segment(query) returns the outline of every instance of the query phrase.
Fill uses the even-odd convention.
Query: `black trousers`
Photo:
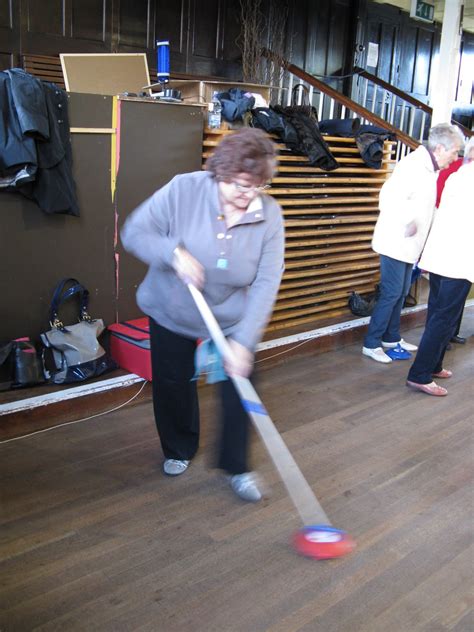
[[[192,379],[195,373],[194,356],[197,344],[195,340],[183,337],[163,327],[150,318],[150,337],[153,381],[152,386],[155,421],[165,458],[184,460],[191,460],[197,452],[199,441],[200,424],[197,382]],[[216,466],[231,474],[239,474],[248,471],[248,452],[250,421],[231,380],[226,380],[217,384],[220,394],[220,436],[218,442]]]
[[[433,380],[432,374],[440,371],[443,367],[443,361],[447,345],[453,335],[460,317],[463,311],[465,301],[470,290],[471,283],[467,280],[444,277],[430,272],[430,292],[428,302],[427,319],[424,332],[414,361],[408,375],[408,380],[421,384],[428,384]]]

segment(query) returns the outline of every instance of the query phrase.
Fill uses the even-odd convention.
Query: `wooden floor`
[[[473,632],[474,571],[473,538],[474,497],[473,490],[474,452],[473,448],[474,338],[448,352],[445,365],[454,370],[447,398],[432,398],[404,387],[408,362],[381,365],[361,356],[359,344],[313,357],[291,358],[286,364],[261,372],[259,391],[276,424],[333,523],[351,532],[359,546],[351,556],[322,563],[297,556],[288,540],[301,523],[262,447],[254,440],[254,459],[267,484],[268,497],[259,505],[248,505],[233,497],[221,475],[210,468],[215,427],[213,390],[202,388],[202,449],[186,474],[174,480],[161,475],[161,455],[149,404],[142,404],[87,421],[0,445],[2,477],[0,628],[1,632],[31,631],[266,632],[414,632]],[[474,334],[474,308],[469,308],[462,331]],[[420,339],[421,327],[404,334],[411,341]]]

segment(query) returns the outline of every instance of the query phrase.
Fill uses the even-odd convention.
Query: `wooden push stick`
[[[290,497],[302,520],[304,525],[331,525],[328,518],[279,433],[250,381],[246,378],[238,376],[231,376],[232,380],[243,404],[267,450],[287,490]],[[224,359],[232,359],[232,351],[216,320],[202,294],[193,284],[187,284],[200,313],[213,340]]]

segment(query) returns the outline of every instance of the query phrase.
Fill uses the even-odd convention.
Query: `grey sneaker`
[[[186,460],[166,459],[164,462],[163,467],[164,473],[170,476],[176,476],[181,474],[186,471],[189,465],[190,461]]]
[[[231,476],[228,476],[231,488],[237,496],[243,500],[249,502],[259,502],[263,496],[257,486],[256,476],[251,472],[244,473]]]

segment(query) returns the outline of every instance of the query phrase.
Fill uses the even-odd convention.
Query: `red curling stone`
[[[344,531],[328,525],[314,525],[304,527],[295,533],[293,543],[298,553],[308,557],[321,560],[335,558],[343,556],[353,551],[356,545],[354,540]]]

